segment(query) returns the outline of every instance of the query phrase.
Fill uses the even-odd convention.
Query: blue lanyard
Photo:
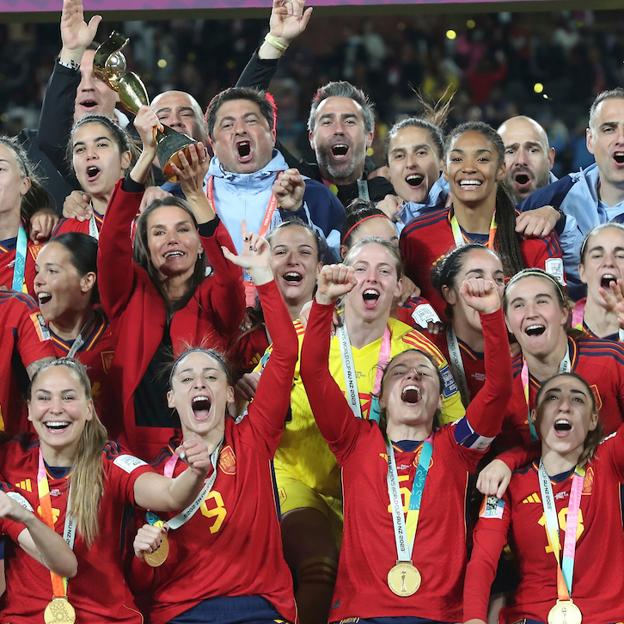
[[[20,226],[18,232],[16,247],[12,286],[13,290],[20,292],[24,290],[24,280],[26,259],[27,237],[24,227]]]

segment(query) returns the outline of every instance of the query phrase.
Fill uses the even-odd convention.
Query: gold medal
[[[167,559],[169,552],[169,547],[167,535],[163,533],[161,543],[157,549],[150,553],[146,552],[143,555],[145,561],[149,566],[154,567],[158,567],[162,565]]]
[[[50,603],[46,607],[44,613],[44,620],[46,624],[74,624],[76,620],[76,616],[74,608],[65,597],[54,597]]]
[[[397,564],[390,569],[387,576],[387,582],[391,591],[398,596],[404,597],[408,597],[416,593],[420,587],[421,583],[421,575],[417,568],[408,561],[397,561]]]
[[[556,604],[550,609],[548,616],[548,624],[582,624],[582,614],[579,608],[571,600],[557,600]]]

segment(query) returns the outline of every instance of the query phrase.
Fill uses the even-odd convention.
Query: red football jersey
[[[464,373],[471,399],[475,397],[477,393],[483,386],[485,382],[485,363],[483,353],[476,352],[458,338],[458,344],[463,364]],[[437,334],[431,334],[427,332],[426,335],[441,351],[449,364],[450,369],[454,377],[456,377],[449,353],[446,331],[442,330]]]
[[[74,218],[63,218],[57,225],[53,233],[53,237],[64,233],[73,232],[81,233],[89,235],[91,234],[90,227],[90,220],[80,221]],[[103,224],[104,218],[94,212],[95,221],[97,228],[99,234]]]
[[[79,624],[97,624],[112,622],[139,624],[143,622],[124,579],[122,560],[123,545],[120,541],[125,505],[134,503],[134,482],[142,474],[152,469],[144,463],[129,455],[123,455],[116,443],[109,443],[103,453],[104,491],[99,510],[99,535],[90,547],[86,546],[80,534],[75,537],[74,552],[78,560],[78,574],[68,582],[68,598],[75,609]],[[19,548],[11,544],[6,553],[6,572],[7,590],[2,597],[0,616],[3,622],[18,624],[30,624],[43,621],[43,611],[53,596],[49,571]],[[0,472],[30,504],[34,510],[38,510],[37,478],[39,446],[37,438],[25,438],[20,441],[14,440],[6,444],[0,457]],[[63,534],[70,478],[56,479],[48,474],[56,532]],[[13,523],[6,530],[13,543],[23,528],[21,524]]]
[[[28,295],[8,290],[0,290],[0,430],[13,434],[28,430],[25,414],[24,392],[28,379],[24,369],[33,363],[44,358],[54,358],[55,356],[44,321],[34,300]],[[17,370],[15,366],[15,355],[21,362],[22,370]]]
[[[432,284],[431,275],[432,269],[439,260],[456,246],[454,240],[450,222],[450,209],[434,211],[411,222],[403,229],[400,239],[400,248],[405,267],[405,273],[421,290],[422,296],[428,299],[440,317],[445,318],[446,303]],[[557,235],[552,233],[544,238],[521,238],[520,248],[525,267],[546,268],[546,261],[550,258],[563,258]]]
[[[286,620],[295,622],[296,614],[291,575],[283,558],[281,537],[272,472],[272,459],[283,431],[285,415],[289,406],[291,383],[298,350],[294,328],[276,285],[272,282],[258,288],[273,343],[273,351],[261,376],[255,397],[242,421],[238,424],[226,417],[225,438],[217,469],[218,473],[213,487],[197,513],[181,528],[169,532],[170,553],[165,564],[153,571],[151,624],[164,624],[204,600],[224,596],[258,595],[267,599]],[[151,572],[148,565],[135,559],[132,571],[140,578]],[[159,465],[160,473],[172,452],[169,448]],[[186,466],[179,460],[175,467],[175,476]]]
[[[336,586],[329,620],[333,622],[341,619],[410,616],[453,622],[461,620],[463,579],[467,560],[466,539],[466,503],[468,479],[500,428],[503,409],[507,402],[511,375],[509,353],[500,347],[506,333],[502,311],[482,317],[487,349],[487,380],[482,391],[471,403],[466,416],[456,423],[437,430],[433,436],[433,455],[424,491],[412,559],[422,576],[422,586],[413,596],[398,597],[388,588],[387,575],[397,560],[393,523],[387,484],[388,461],[384,436],[376,423],[355,418],[340,389],[330,375],[326,365],[318,366],[318,362],[327,362],[333,306],[320,306],[315,302],[310,316],[302,353],[301,374],[320,429],[341,466],[344,508],[344,530]],[[404,511],[408,510],[417,459],[414,452],[397,451],[396,460]]]
[[[617,430],[623,420],[624,408],[624,346],[617,342],[587,336],[575,337],[569,336],[568,341],[571,366],[571,371],[582,377],[591,386],[605,434],[610,434]],[[520,354],[513,359],[513,391],[503,426],[503,433],[497,441],[497,447],[502,449],[521,444],[527,446],[530,440],[528,421],[528,412],[521,378],[522,358]],[[529,374],[530,400],[530,407],[534,409],[537,392],[542,384]]]
[[[0,241],[0,288],[13,289],[13,280],[17,238],[13,238],[6,240]],[[26,259],[24,275],[24,282],[28,293],[34,296],[35,261],[42,246],[28,241],[26,253]]]
[[[496,505],[497,499],[491,496],[482,512],[474,534],[474,548],[467,572],[464,590],[464,620],[475,618],[486,620],[491,583],[495,576],[500,553],[508,539],[517,555],[521,580],[512,603],[503,614],[500,621],[512,623],[525,617],[546,622],[548,612],[557,600],[556,573],[556,560],[547,539],[537,466],[533,464],[514,474],[504,499],[504,506]],[[624,557],[624,522],[621,511],[624,492],[624,427],[618,431],[603,442],[587,465],[580,507],[572,591],[572,599],[583,613],[583,621],[592,624],[607,624],[624,620],[624,575],[620,572]],[[560,481],[553,480],[552,485],[560,528],[560,539],[563,546],[572,474]]]
[[[108,422],[116,419],[116,414],[111,413],[121,402],[121,395],[116,386],[111,383],[110,371],[115,351],[115,339],[109,323],[103,315],[99,315],[96,324],[85,338],[83,346],[78,350],[74,357],[86,366],[92,387],[92,393],[98,415],[104,424],[108,427]],[[59,337],[50,329],[50,342],[57,358],[66,357],[72,347],[73,341],[66,341]]]

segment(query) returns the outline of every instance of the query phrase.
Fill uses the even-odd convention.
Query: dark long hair
[[[69,252],[71,263],[78,272],[81,277],[91,272],[97,274],[97,258],[98,242],[91,236],[83,233],[75,232],[66,232],[50,239],[49,243],[57,243],[61,245]],[[97,279],[91,293],[91,303],[96,303],[99,299]]]
[[[161,199],[156,199],[150,203],[137,219],[136,226],[136,233],[134,241],[134,259],[137,264],[145,269],[156,288],[172,310],[183,308],[205,277],[206,271],[206,263],[205,254],[201,253],[196,260],[193,274],[190,278],[186,295],[180,301],[170,302],[166,293],[162,286],[161,279],[157,270],[152,263],[148,243],[148,229],[147,225],[149,217],[159,208],[165,206],[171,206],[180,208],[189,216],[196,230],[198,229],[197,221],[190,206],[186,200],[174,196]]]
[[[501,258],[505,274],[510,277],[525,267],[520,248],[521,237],[516,232],[516,207],[505,181],[498,181],[497,186],[495,215],[497,227],[494,242],[494,248]],[[494,146],[499,166],[504,163],[504,144],[500,136],[494,128],[482,122],[475,121],[461,124],[452,130],[447,139],[446,148],[447,152],[454,139],[467,132],[479,132]]]

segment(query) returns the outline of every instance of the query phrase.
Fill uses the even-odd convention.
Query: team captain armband
[[[500,499],[495,496],[488,496],[484,498],[478,517],[485,518],[502,519],[504,511],[505,504],[504,500]]]
[[[116,466],[120,468],[129,474],[139,467],[147,465],[146,462],[132,455],[123,454],[116,457],[113,462]]]
[[[467,418],[464,417],[454,424],[454,435],[456,443],[466,448],[482,451],[487,450],[494,438],[481,436],[473,430]]]

